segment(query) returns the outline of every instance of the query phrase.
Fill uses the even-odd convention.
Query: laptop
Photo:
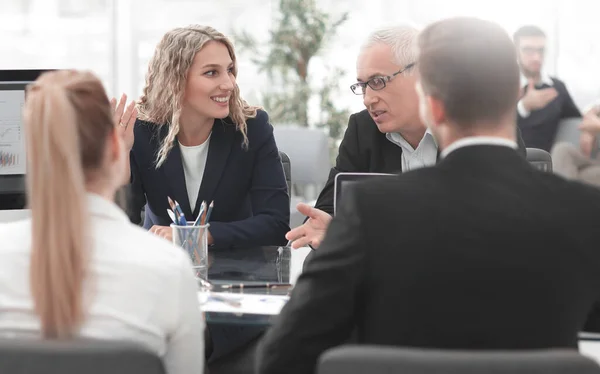
[[[343,172],[337,174],[334,181],[334,215],[336,214],[338,206],[345,191],[347,191],[348,187],[358,182],[373,178],[377,178],[393,176],[397,176],[397,174],[377,173],[353,173]]]

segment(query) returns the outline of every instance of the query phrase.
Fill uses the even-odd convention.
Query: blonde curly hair
[[[168,134],[163,140],[157,155],[156,164],[157,169],[165,161],[174,144],[175,138],[180,129],[180,117],[188,72],[196,54],[208,41],[217,41],[226,46],[233,63],[233,74],[237,77],[237,68],[235,51],[232,42],[223,34],[210,26],[192,25],[182,28],[176,28],[167,32],[160,41],[149,64],[143,93],[137,105],[140,120],[152,122],[160,126],[169,126]],[[229,116],[236,127],[243,135],[243,146],[247,149],[248,143],[246,119],[255,118],[259,107],[251,106],[241,98],[239,88],[236,83],[230,99],[230,111]]]

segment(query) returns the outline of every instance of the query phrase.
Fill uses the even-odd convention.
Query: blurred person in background
[[[580,131],[580,144],[579,148],[570,143],[562,142],[555,144],[552,150],[553,171],[557,174],[571,180],[577,180],[595,186],[600,187],[600,160],[597,153],[598,147],[598,142],[597,137],[600,132],[600,106],[593,106],[584,116],[582,122],[579,127]]]
[[[518,126],[522,134],[526,147],[537,148],[550,152],[554,142],[560,120],[566,118],[581,117],[581,113],[575,104],[564,83],[555,77],[551,77],[543,70],[544,60],[547,50],[547,39],[545,34],[538,26],[528,25],[520,28],[513,34],[513,39],[517,52],[517,56],[521,74],[521,93],[517,108]]]

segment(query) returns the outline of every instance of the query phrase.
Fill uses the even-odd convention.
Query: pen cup
[[[172,235],[173,243],[186,251],[190,257],[196,277],[204,280],[208,280],[208,246],[207,239],[209,224],[198,226],[193,226],[193,222],[188,222],[187,226],[171,224],[172,230],[173,230]]]

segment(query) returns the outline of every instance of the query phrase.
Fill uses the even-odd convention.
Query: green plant
[[[312,59],[322,51],[336,34],[339,28],[348,18],[347,11],[337,17],[318,8],[314,0],[279,0],[279,17],[274,28],[269,33],[269,40],[265,43],[260,43],[246,32],[233,33],[234,40],[242,53],[246,52],[252,55],[251,59],[258,67],[259,72],[267,75],[270,88],[262,93],[262,104],[269,113],[273,123],[290,123],[302,126],[309,126],[309,101],[316,96],[320,104],[320,115],[315,126],[327,128],[334,143],[340,137],[349,117],[349,110],[338,108],[334,103],[333,98],[337,92],[339,79],[344,75],[340,68],[331,69],[327,79],[316,82],[311,81],[309,75],[309,65]]]

